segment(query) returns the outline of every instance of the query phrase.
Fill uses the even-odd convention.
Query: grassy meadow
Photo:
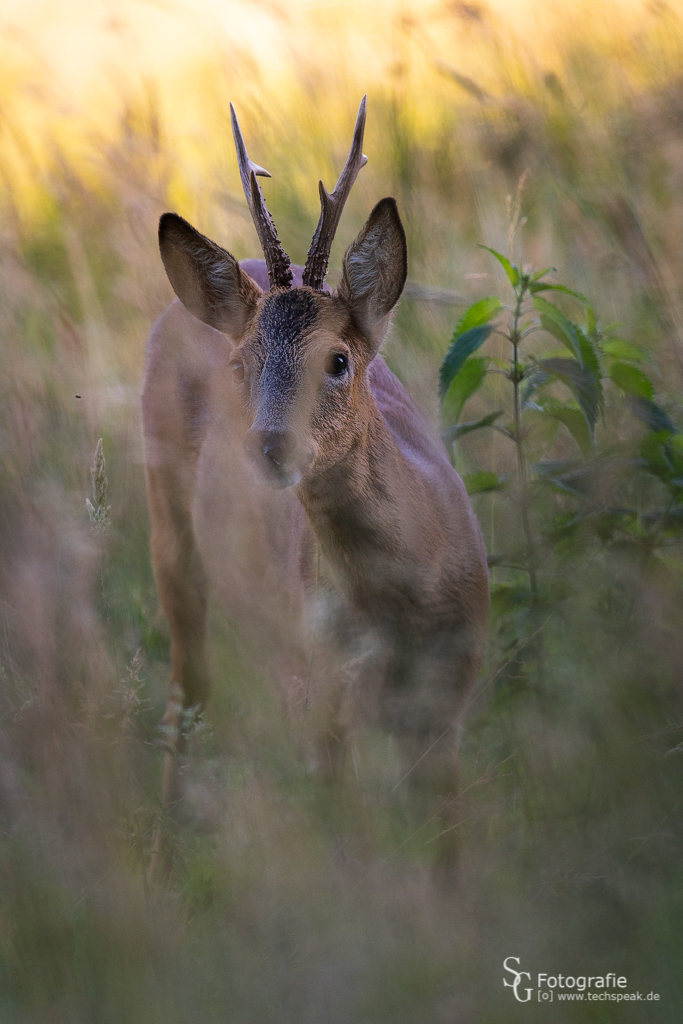
[[[683,549],[683,18],[676,3],[398,2],[203,4],[64,7],[61,34],[38,3],[32,20],[9,4],[0,37],[0,353],[0,1021],[10,1024],[320,1024],[479,1024],[679,1021],[683,1002]],[[193,737],[171,880],[150,888],[145,877],[160,809],[160,731],[169,667],[169,637],[151,574],[139,411],[146,334],[172,297],[158,254],[155,227],[163,210],[174,209],[240,258],[260,253],[237,174],[227,104],[234,101],[251,156],[274,174],[263,189],[286,250],[302,263],[318,217],[317,178],[331,188],[346,158],[358,101],[368,91],[367,164],[355,185],[333,247],[330,281],[337,280],[343,252],[379,198],[395,195],[409,237],[409,285],[384,352],[390,365],[439,429],[500,413],[499,426],[513,416],[509,342],[494,333],[485,342],[487,376],[463,403],[438,399],[439,369],[464,310],[487,295],[512,302],[504,268],[480,243],[508,255],[529,278],[532,267],[584,297],[544,292],[597,350],[602,374],[593,437],[587,437],[581,388],[546,381],[547,398],[527,394],[524,433],[456,429],[455,465],[468,480],[491,559],[492,611],[487,662],[466,713],[461,753],[459,885],[446,891],[432,881],[438,806],[406,788],[391,738],[361,730],[341,791],[333,801],[305,764],[270,682],[255,671],[235,626],[213,612],[211,655],[215,689],[208,713]],[[504,982],[503,960],[514,955],[529,972],[625,975],[629,992],[660,993],[658,1003],[517,1003]],[[87,511],[97,439],[103,438],[110,526],[98,532]],[[562,339],[545,329],[530,339],[528,359],[557,367]]]

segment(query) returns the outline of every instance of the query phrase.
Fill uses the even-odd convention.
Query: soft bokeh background
[[[597,0],[315,2],[5,0],[0,9],[0,626],[0,873],[0,1019],[19,1024],[156,1021],[409,1024],[528,1021],[643,1021],[643,1009],[604,1003],[520,1007],[502,985],[504,956],[519,956],[531,972],[627,975],[630,991],[660,992],[646,1019],[678,1021],[681,1007],[682,905],[680,552],[672,548],[666,577],[648,578],[596,553],[563,557],[563,593],[547,611],[544,675],[507,648],[506,619],[494,617],[488,663],[467,719],[463,748],[462,859],[459,888],[447,894],[432,883],[433,806],[405,795],[389,738],[360,734],[342,796],[334,805],[305,769],[268,681],[255,677],[235,630],[216,615],[214,633],[215,696],[188,769],[188,819],[176,837],[175,874],[168,884],[150,890],[144,879],[159,806],[161,755],[155,744],[169,667],[168,637],[150,570],[138,406],[146,333],[172,296],[155,247],[158,215],[174,208],[239,257],[258,254],[257,241],[241,192],[229,125],[228,101],[235,102],[252,157],[274,174],[263,188],[287,250],[302,263],[317,219],[317,178],[332,186],[345,158],[360,96],[368,92],[367,165],[353,190],[333,252],[330,277],[335,280],[344,250],[379,197],[396,195],[409,238],[410,280],[386,354],[427,415],[437,422],[437,371],[463,307],[484,294],[503,294],[504,279],[479,242],[508,250],[508,203],[526,171],[515,257],[540,269],[549,265],[657,361],[656,398],[676,419],[683,378],[683,12],[677,3]],[[104,437],[112,527],[98,539],[85,511],[97,438]],[[484,433],[458,446],[459,469],[505,471],[512,458],[502,442]],[[491,553],[513,531],[514,507],[503,493],[474,497]],[[472,401],[472,417],[506,400],[501,376]],[[629,430],[617,419],[606,422],[613,441]]]

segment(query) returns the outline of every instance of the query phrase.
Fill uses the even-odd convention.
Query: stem
[[[513,364],[512,371],[515,435],[515,442],[521,493],[521,517],[527,550],[528,572],[533,606],[538,607],[538,589],[536,567],[536,555],[528,512],[529,500],[528,477],[526,460],[521,432],[520,377],[518,367],[518,351],[522,337],[519,326],[526,289],[522,284],[517,294],[517,299],[513,314],[513,321],[509,336],[513,347]]]
[[[528,286],[521,282],[517,291],[517,300],[514,310],[510,338],[513,348],[513,364],[511,376],[513,387],[515,441],[520,484],[521,506],[521,517],[527,552],[527,567],[531,596],[531,619],[536,628],[534,635],[539,631],[540,607],[537,573],[537,556],[529,516],[530,495],[529,490],[528,471],[521,428],[521,419],[520,384],[523,377],[518,366],[519,347],[527,333],[520,330],[520,320],[523,315],[522,306]],[[542,637],[540,635],[536,648],[538,679],[542,688],[545,680],[545,663]]]
[[[117,684],[120,679],[115,645],[111,620],[109,607],[106,594],[104,568],[102,551],[100,549],[99,559],[101,582],[102,595],[107,621],[110,640],[116,674]]]

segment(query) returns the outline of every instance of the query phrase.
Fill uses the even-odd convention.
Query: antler
[[[256,179],[256,175],[270,177],[270,173],[249,158],[232,102],[230,106],[232,126],[237,153],[241,180],[245,194],[263,251],[271,288],[276,287],[290,288],[293,276],[290,267],[291,261],[281,244],[273,221],[267,209],[261,189]]]
[[[308,254],[303,276],[303,284],[317,290],[322,289],[327,270],[332,243],[347,198],[360,170],[367,162],[367,158],[362,152],[363,140],[366,116],[367,96],[364,96],[360,104],[349,157],[331,195],[327,192],[321,179],[319,186],[321,205],[321,215]]]

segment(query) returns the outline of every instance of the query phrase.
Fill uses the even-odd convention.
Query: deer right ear
[[[399,299],[406,281],[407,271],[407,248],[405,234],[394,198],[385,198],[376,205],[363,229],[347,251],[344,258],[342,276],[337,293],[352,310],[356,317],[373,339],[375,350],[379,348],[389,323],[389,315]]]
[[[225,333],[235,340],[241,338],[262,291],[240,268],[236,258],[200,233],[181,217],[173,213],[164,213],[159,222],[159,248],[166,272],[175,293],[189,312],[206,324]]]

